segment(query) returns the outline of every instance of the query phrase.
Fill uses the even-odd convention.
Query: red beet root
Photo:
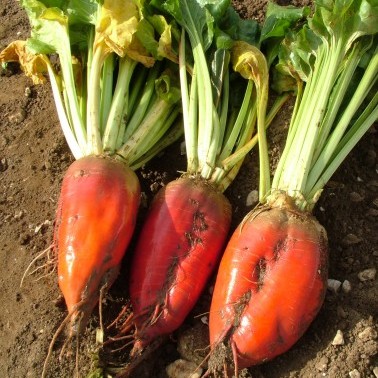
[[[135,341],[133,353],[138,352],[156,338],[170,333],[180,326],[198,299],[211,273],[219,260],[221,251],[228,233],[231,219],[231,206],[227,199],[203,179],[184,177],[170,183],[157,194],[139,237],[131,268],[130,294],[133,311],[133,316],[123,327],[124,333],[132,323],[135,327]]]
[[[219,269],[214,290],[209,319],[211,345],[216,350],[221,343],[230,345],[236,369],[247,367],[267,361],[288,350],[303,334],[317,314],[323,302],[326,290],[327,272],[327,239],[325,230],[311,214],[297,211],[290,207],[276,208],[262,207],[248,215],[235,231],[225,251]]]
[[[74,334],[82,330],[99,298],[101,287],[109,288],[115,279],[119,271],[121,260],[126,250],[133,232],[140,198],[139,182],[134,172],[120,162],[110,158],[90,156],[79,159],[72,164],[64,176],[58,207],[55,235],[55,245],[58,258],[58,269],[59,285],[65,299],[69,314],[71,314],[71,324],[70,333]]]

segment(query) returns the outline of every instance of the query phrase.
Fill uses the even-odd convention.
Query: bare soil
[[[49,86],[34,86],[17,67],[11,65],[9,69],[1,72],[0,82],[0,299],[2,303],[0,313],[0,377],[40,377],[51,338],[66,314],[57,283],[56,274],[44,275],[48,270],[41,269],[31,276],[26,277],[21,288],[20,283],[25,271],[34,258],[52,244],[54,218],[60,184],[65,171],[73,159],[61,132]],[[257,378],[320,377],[340,378],[349,377],[378,377],[377,339],[378,287],[374,271],[377,267],[378,250],[377,241],[378,191],[376,127],[372,128],[348,157],[325,188],[314,213],[328,231],[330,260],[329,278],[342,282],[349,281],[351,290],[328,291],[321,311],[306,333],[291,350],[274,360],[242,372],[240,376]],[[213,278],[196,307],[191,313],[183,327],[147,356],[141,367],[134,371],[133,377],[166,377],[165,367],[182,356],[197,363],[206,350],[200,349],[207,346],[206,312],[209,304]],[[142,222],[149,204],[155,192],[185,168],[185,157],[180,155],[180,145],[179,142],[138,172],[145,195],[145,202],[139,214],[138,225]],[[247,195],[258,186],[257,154],[254,150],[248,157],[238,177],[226,193],[233,206],[233,229],[252,207],[246,205]],[[29,34],[28,20],[16,0],[3,0],[0,5],[0,50],[15,39],[26,39]],[[99,323],[98,311],[95,311],[85,334],[80,341],[80,356],[79,365],[81,376],[86,376],[96,365],[95,331]],[[118,312],[127,299],[127,270],[128,258],[126,256],[121,273],[103,305],[104,321],[107,325]],[[278,162],[293,104],[288,104],[278,116],[268,135],[272,162]],[[72,377],[75,363],[74,353],[58,359],[60,340],[52,355],[48,378]],[[235,1],[234,6],[243,16],[261,19],[266,5],[265,0],[253,1]],[[335,346],[335,335],[342,333],[343,343]],[[368,269],[373,274],[365,280],[361,273]],[[46,260],[42,259],[33,267],[41,267]],[[307,3],[296,1],[296,5]]]

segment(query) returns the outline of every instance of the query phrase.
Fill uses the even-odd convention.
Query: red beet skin
[[[184,177],[170,183],[158,193],[152,205],[139,237],[131,268],[130,294],[133,311],[133,324],[136,328],[134,352],[139,351],[160,335],[169,334],[180,326],[198,299],[210,275],[217,264],[229,230],[231,217],[231,206],[228,200],[205,181],[199,178]]]
[[[317,314],[323,302],[326,290],[327,272],[327,239],[325,230],[313,216],[286,208],[262,208],[249,214],[236,230],[228,244],[220,264],[212,299],[209,323],[211,344],[214,350],[222,343],[231,346],[234,361],[240,369],[264,362],[288,350],[303,334]]]
[[[55,234],[55,246],[58,257],[58,269],[59,285],[65,299],[69,314],[73,315],[71,323],[71,334],[82,330],[91,312],[98,301],[101,287],[105,285],[109,288],[118,274],[120,263],[128,245],[133,232],[140,199],[140,189],[138,179],[134,172],[121,162],[105,157],[88,156],[76,161],[68,168],[63,180],[58,206]],[[76,324],[80,318],[80,324]]]

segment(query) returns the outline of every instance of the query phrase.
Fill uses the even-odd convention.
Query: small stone
[[[0,147],[2,147],[2,148],[7,146],[9,142],[7,138],[6,137],[2,135],[1,137],[0,135]]]
[[[45,220],[44,222],[38,225],[34,228],[34,233],[36,234],[45,226],[49,226],[51,223],[51,221],[49,220]]]
[[[344,184],[340,182],[330,180],[326,185],[328,188],[334,189],[343,188],[344,186]]]
[[[14,218],[17,219],[21,219],[24,213],[21,209],[20,211],[16,211],[14,215]]]
[[[342,284],[342,288],[343,292],[347,294],[348,293],[350,292],[352,288],[351,284],[348,280],[344,280]]]
[[[256,205],[258,202],[259,197],[258,192],[257,190],[252,190],[248,195],[246,201],[246,206],[248,207]]]
[[[43,225],[43,223],[42,223],[38,225],[34,228],[34,233],[36,234],[42,229]]]
[[[349,377],[352,378],[360,378],[361,376],[360,372],[356,369],[353,370],[349,372]]]
[[[378,197],[373,200],[373,205],[378,208]]]
[[[25,87],[24,93],[25,97],[29,97],[31,94],[31,88],[27,86],[28,87]]]
[[[373,375],[374,374],[376,378],[378,378],[378,367],[374,367],[373,371]]]
[[[359,194],[360,193],[355,192],[351,192],[350,195],[350,200],[353,202],[360,202],[364,200],[364,197]]]
[[[25,110],[21,109],[15,112],[15,113],[8,116],[8,119],[11,123],[16,124],[21,123],[26,118],[26,114]]]
[[[372,208],[370,208],[367,212],[368,217],[369,216],[376,217],[378,216],[378,209]]]
[[[374,190],[377,188],[378,188],[378,180],[372,180],[368,182],[367,185],[370,188]]]
[[[8,168],[8,160],[6,158],[2,158],[0,161],[0,172],[5,172]]]
[[[341,284],[341,282],[335,279],[328,279],[327,282],[327,286],[328,290],[329,290],[335,294],[339,291]]]
[[[376,276],[376,269],[374,268],[370,268],[362,271],[358,274],[358,277],[361,282],[372,280],[374,280]]]
[[[337,332],[331,344],[335,346],[344,345],[344,339],[343,332],[341,330],[337,330]]]
[[[155,182],[151,184],[150,187],[151,192],[157,192],[160,186],[158,182]]]
[[[208,325],[208,317],[206,316],[202,316],[200,319],[202,323]]]
[[[181,359],[178,359],[166,367],[166,372],[169,378],[200,378],[202,374],[202,368],[198,367],[198,365],[192,362]]]
[[[343,240],[343,244],[348,245],[354,245],[359,243],[363,240],[362,239],[354,234],[351,233],[347,235],[346,236]]]
[[[323,356],[323,358],[322,356],[318,362],[317,362],[315,366],[317,370],[321,371],[325,371],[326,370],[328,366],[329,360],[327,357]]]
[[[372,327],[368,327],[358,334],[358,336],[359,338],[364,341],[372,340],[376,339],[378,335],[377,336],[377,331]]]

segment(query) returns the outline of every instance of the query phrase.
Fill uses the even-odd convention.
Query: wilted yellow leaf
[[[268,80],[268,68],[265,56],[258,48],[243,41],[236,41],[232,49],[232,57],[233,67],[235,71],[240,73],[245,79],[252,80],[261,85]]]
[[[96,30],[96,39],[95,43],[99,44],[103,42],[111,48],[116,53],[121,56],[125,55],[127,46],[131,43],[133,35],[135,32],[137,27],[139,16],[139,12],[137,7],[133,1],[127,0],[105,0],[103,5],[101,8],[101,13]]]
[[[151,67],[155,64],[155,59],[150,55],[148,53],[144,47],[136,36],[135,35],[127,50],[127,55],[134,60],[141,63],[145,66],[147,67]]]
[[[96,29],[95,48],[102,46],[105,53],[114,52],[123,58],[126,54],[133,59],[142,63],[147,66],[153,66],[154,60],[135,36],[140,18],[139,9],[133,0],[105,0],[101,8],[101,14]]]
[[[42,84],[46,82],[44,75],[47,71],[48,58],[42,54],[35,54],[28,51],[26,47],[26,41],[17,40],[13,42],[0,52],[0,63],[2,64],[8,62],[19,62],[21,69],[24,71],[25,75],[31,78],[34,84]]]
[[[166,24],[166,27],[162,33],[159,42],[159,46],[158,51],[160,56],[164,56],[171,60],[172,61],[178,63],[178,58],[177,54],[173,51],[172,44],[171,26],[168,24]]]

